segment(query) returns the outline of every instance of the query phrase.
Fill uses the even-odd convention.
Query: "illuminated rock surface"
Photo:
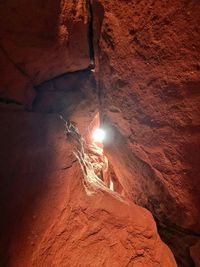
[[[175,232],[171,235],[165,228],[163,238],[174,250],[183,266],[191,264],[190,260],[184,262],[187,254],[189,258],[189,246],[196,241],[191,242],[185,241],[184,233],[190,239],[194,238],[200,234],[200,189],[199,185],[200,173],[200,110],[199,106],[200,96],[199,92],[200,84],[200,60],[199,56],[200,38],[200,22],[199,18],[200,8],[199,1],[106,1],[93,1],[94,16],[96,25],[101,29],[100,34],[96,33],[96,50],[99,55],[99,76],[102,119],[113,128],[115,137],[107,150],[107,154],[126,193],[134,202],[150,209],[161,226]],[[173,236],[181,234],[180,240],[173,241]]]
[[[4,245],[1,251],[1,265],[14,267],[23,266],[122,266],[176,267],[176,263],[170,250],[161,240],[157,232],[156,225],[152,216],[149,211],[136,205],[110,190],[99,179],[95,180],[91,174],[86,177],[73,152],[76,151],[74,142],[69,138],[65,138],[63,121],[59,119],[60,112],[64,116],[73,119],[83,135],[87,137],[88,128],[96,114],[96,104],[93,80],[87,80],[85,75],[85,85],[87,85],[87,91],[75,90],[75,84],[71,81],[72,91],[66,88],[59,91],[60,87],[56,87],[61,96],[55,98],[55,92],[51,86],[51,81],[38,89],[38,102],[36,101],[34,107],[34,112],[26,112],[21,107],[10,104],[5,105],[1,104],[1,140],[5,140],[1,144],[1,188],[2,192],[1,197],[3,219],[1,221],[1,241]],[[71,75],[54,80],[54,84],[61,84],[62,79],[70,85]],[[66,106],[62,106],[62,110],[56,110],[64,97]],[[46,99],[46,109],[40,110],[40,103]],[[54,95],[54,103],[50,102],[47,97],[48,93]],[[75,77],[81,79],[81,74],[77,73]]]

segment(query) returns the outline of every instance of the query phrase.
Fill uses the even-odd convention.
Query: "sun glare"
[[[105,138],[105,131],[103,129],[99,128],[98,128],[94,130],[92,137],[94,141],[94,142],[101,143],[102,143]]]

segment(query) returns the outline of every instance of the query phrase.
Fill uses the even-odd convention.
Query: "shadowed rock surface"
[[[34,87],[42,82],[49,80],[64,73],[84,69],[88,67],[90,63],[88,41],[88,18],[85,0],[67,1],[50,0],[49,2],[37,0],[26,1],[20,0],[11,1],[1,1],[0,6],[0,22],[1,26],[0,31],[0,60],[1,64],[0,73],[0,97],[13,100],[30,106],[31,105],[35,95]]]

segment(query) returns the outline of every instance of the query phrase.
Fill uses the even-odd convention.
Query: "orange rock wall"
[[[144,267],[177,267],[176,262],[172,253],[159,237],[154,219],[149,211],[114,193],[92,176],[88,165],[88,176],[87,178],[75,155],[77,144],[76,139],[64,134],[65,124],[59,117],[60,113],[67,119],[74,122],[84,137],[88,132],[88,128],[94,121],[97,105],[94,90],[95,86],[90,73],[84,72],[78,72],[57,78],[42,85],[38,89],[38,93],[31,112],[24,111],[22,107],[12,104],[7,105],[0,102],[0,122],[1,126],[0,137],[0,204],[0,213],[2,217],[0,221],[0,266],[21,267],[65,266],[74,267],[81,266],[94,267],[111,266],[120,267],[125,266]]]
[[[200,127],[199,106],[199,75],[200,71],[199,52],[200,43],[199,32],[199,17],[200,7],[196,1],[118,1],[114,3],[106,1],[100,1],[105,10],[99,43],[100,51],[100,90],[102,105],[103,119],[107,120],[126,138],[125,142],[131,154],[149,168],[155,177],[166,189],[176,204],[177,212],[184,212],[185,220],[178,221],[178,218],[170,218],[174,223],[181,226],[196,231],[200,230],[199,219],[199,213],[197,205],[199,201],[199,131]],[[147,197],[151,198],[151,188],[147,188]],[[162,198],[157,200],[162,203]],[[134,164],[130,168],[134,169]],[[170,214],[165,215],[169,218]]]
[[[200,16],[200,6],[198,0],[186,1],[163,0],[151,1],[112,1],[100,0],[93,2],[94,17],[98,17],[95,21],[97,32],[95,42],[96,51],[99,55],[98,74],[101,105],[102,121],[112,128],[114,138],[107,148],[107,154],[128,196],[137,203],[150,209],[160,223],[184,232],[189,231],[194,234],[200,234],[199,218],[200,214],[200,191],[199,187],[200,175],[200,158],[199,154],[200,144],[200,110],[199,106],[200,96],[199,90],[200,86]],[[101,10],[100,16],[96,10]]]

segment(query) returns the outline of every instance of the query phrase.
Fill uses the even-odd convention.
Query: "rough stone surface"
[[[200,157],[199,151],[200,139],[200,110],[199,106],[200,96],[199,92],[200,82],[200,59],[199,55],[200,39],[199,19],[200,7],[198,0],[188,1],[110,1],[93,1],[93,10],[101,9],[101,14],[96,22],[101,27],[100,35],[96,34],[96,49],[99,53],[99,80],[102,109],[102,120],[111,126],[113,133],[113,142],[108,145],[107,152],[110,160],[121,183],[125,189],[127,195],[135,202],[150,209],[160,224],[167,225],[183,232],[200,234],[200,193],[199,189]],[[98,16],[97,11],[94,16]]]
[[[136,204],[148,208],[152,213],[159,227],[160,236],[173,251],[180,267],[198,265],[199,236],[200,232],[199,150],[200,110],[199,106],[200,66],[199,48],[200,44],[199,16],[200,10],[199,0],[120,1],[92,0],[94,40],[98,93],[95,89],[95,81],[90,77],[85,83],[85,74],[80,73],[65,75],[53,80],[49,80],[66,72],[87,68],[90,63],[88,43],[88,17],[85,0],[65,1],[22,1],[10,1],[0,1],[0,98],[5,103],[0,106],[0,122],[1,126],[0,139],[0,213],[3,217],[0,221],[0,265],[5,266],[106,266],[166,267],[177,266],[169,249],[160,239],[153,219],[150,212]],[[60,114],[73,121],[85,138],[90,140],[90,125],[96,123],[98,115],[97,97],[100,97],[101,117],[107,130],[106,152],[115,182],[117,194],[98,181],[90,177],[90,188],[86,182],[84,165],[80,167],[73,153],[74,147],[70,140],[65,140],[63,123],[59,118]],[[26,112],[16,103],[21,103],[30,107],[37,91],[37,96],[30,112]]]
[[[22,0],[18,1],[1,1],[0,6],[0,60],[1,64],[0,69],[0,97],[13,100],[30,106],[33,100],[34,96],[33,86],[67,72],[74,71],[87,68],[90,63],[87,31],[88,33],[88,19],[85,0],[68,1],[64,0],[63,1],[53,0],[47,2],[38,0],[24,1]]]
[[[200,240],[198,240],[198,241],[195,245],[190,248],[190,253],[193,260],[195,264],[195,267],[200,267],[200,253],[199,255],[200,247]]]
[[[64,134],[64,122],[58,118],[61,111],[69,118],[73,120],[83,135],[88,134],[88,125],[92,122],[96,112],[95,94],[92,89],[93,81],[89,90],[79,90],[81,98],[77,96],[78,91],[73,94],[68,87],[66,81],[70,84],[71,79],[67,76],[45,84],[38,89],[38,94],[32,112],[25,112],[22,107],[11,104],[0,104],[0,121],[1,125],[0,140],[0,166],[1,176],[0,189],[1,193],[0,197],[2,218],[0,222],[0,265],[13,267],[30,266],[96,266],[173,267],[177,266],[170,250],[161,240],[157,232],[156,225],[151,213],[145,209],[136,205],[105,187],[101,187],[95,180],[90,180],[90,186],[85,180],[81,167],[73,153],[74,145]],[[47,92],[53,96],[55,83],[59,94],[53,103],[42,93]],[[70,112],[67,106],[62,106],[62,110],[57,109],[61,100],[65,94],[65,101],[69,100],[71,107]],[[45,103],[45,98],[47,102],[42,112],[40,102]],[[85,82],[85,86],[90,84],[90,79]],[[89,98],[91,94],[93,101]]]

